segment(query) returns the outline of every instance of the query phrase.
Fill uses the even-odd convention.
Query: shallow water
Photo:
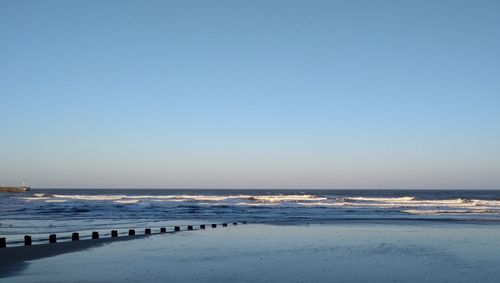
[[[114,242],[105,246],[33,261],[22,271],[13,277],[5,278],[5,282],[127,282],[275,282],[496,282],[500,276],[500,247],[497,243],[500,236],[500,226],[494,225],[455,223],[439,223],[398,221],[391,224],[358,223],[299,225],[270,225],[256,224],[178,233],[171,235],[158,235],[143,239],[124,242]]]
[[[390,191],[376,190],[325,190],[321,191],[235,190],[67,190],[44,189],[23,193],[0,193],[0,236],[7,237],[10,245],[21,244],[22,237],[26,234],[32,235],[35,243],[47,241],[47,234],[58,233],[63,240],[72,232],[76,231],[88,234],[95,230],[106,233],[111,229],[121,229],[151,227],[160,227],[186,221],[196,223],[216,221],[246,221],[252,223],[282,223],[295,224],[328,222],[348,219],[369,220],[426,220],[478,222],[500,222],[500,191],[450,191],[394,190]]]

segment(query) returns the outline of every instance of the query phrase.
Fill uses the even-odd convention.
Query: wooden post
[[[162,233],[166,233],[166,229],[167,228],[163,227],[161,228],[160,229],[161,234]]]
[[[135,234],[135,230],[133,229],[129,229],[129,236],[134,236]]]
[[[151,229],[150,228],[146,228],[145,230],[145,234],[151,234]]]
[[[6,238],[2,237],[1,239],[0,237],[0,248],[6,248]]]
[[[216,228],[217,226],[217,224],[212,224],[211,226],[212,228]]]
[[[32,244],[32,240],[31,236],[27,235],[25,235],[24,238],[24,245],[27,246],[31,246]]]
[[[56,234],[53,234],[49,235],[49,243],[54,244],[52,243],[57,243],[57,238]]]
[[[73,233],[72,234],[72,241],[79,241],[79,233],[75,233],[77,232]]]
[[[200,229],[205,229],[206,227],[203,223],[201,226],[200,224]]]
[[[180,226],[175,226],[174,229],[174,231],[180,231]]]
[[[99,239],[99,233],[97,231],[93,231],[95,232],[92,232],[92,239]]]
[[[111,237],[118,237],[118,231],[116,230],[111,230]]]

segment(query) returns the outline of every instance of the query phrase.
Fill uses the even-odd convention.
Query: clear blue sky
[[[1,0],[0,6],[0,185],[14,185],[25,179],[34,187],[124,187],[203,188],[500,188],[500,1],[421,0],[417,1],[233,1],[43,1]]]

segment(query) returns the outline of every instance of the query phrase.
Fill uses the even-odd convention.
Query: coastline
[[[125,236],[113,238],[103,238],[95,240],[89,239],[75,241],[61,242],[53,244],[40,244],[29,246],[17,246],[0,249],[0,279],[16,273],[21,270],[26,266],[28,261],[46,258],[68,253],[75,253],[86,249],[95,248],[115,242],[131,241],[141,239],[152,235],[137,235],[135,236]],[[170,234],[174,232],[166,232]]]
[[[500,277],[500,271],[497,267],[500,248],[496,243],[500,232],[499,225],[402,222],[389,224],[377,223],[344,222],[335,224],[287,225],[251,224],[232,227],[174,233],[121,237],[117,239],[105,239],[11,248],[12,253],[20,252],[9,265],[9,270],[4,269],[2,279],[6,282],[60,281],[65,282],[121,282],[125,281],[172,282],[271,282],[329,282],[333,280],[341,282],[387,282],[387,280],[411,282],[485,282]]]

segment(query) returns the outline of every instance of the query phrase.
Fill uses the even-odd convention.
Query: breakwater
[[[11,187],[4,186],[0,186],[0,192],[25,192],[30,191],[30,187],[25,186]]]

